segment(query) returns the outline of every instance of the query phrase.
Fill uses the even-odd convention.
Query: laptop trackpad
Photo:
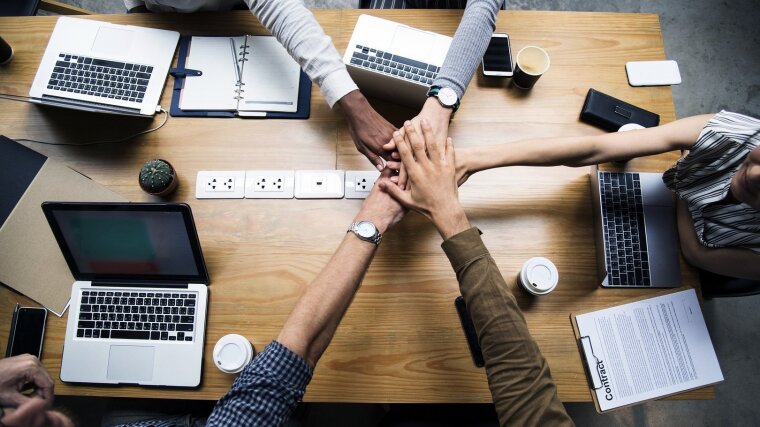
[[[93,52],[109,55],[124,55],[129,52],[134,36],[134,31],[105,27],[106,26],[99,28],[92,48]]]
[[[122,346],[112,345],[110,349],[107,377],[109,379],[132,383],[142,381],[148,381],[152,379],[154,362],[154,347],[142,346]]]

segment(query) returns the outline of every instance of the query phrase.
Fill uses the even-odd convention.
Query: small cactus
[[[139,183],[141,188],[149,194],[160,196],[164,196],[173,192],[176,188],[178,183],[178,179],[174,169],[169,162],[161,159],[148,160],[141,169],[139,175]]]

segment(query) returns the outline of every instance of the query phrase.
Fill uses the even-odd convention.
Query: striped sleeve
[[[711,119],[702,131],[692,150],[673,167],[662,176],[665,184],[687,203],[700,243],[709,247],[742,247],[760,254],[760,213],[745,203],[734,204],[726,203],[726,197],[730,190],[731,180],[750,152],[760,144],[760,120],[736,113],[722,111]]]

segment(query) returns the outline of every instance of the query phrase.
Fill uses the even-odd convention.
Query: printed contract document
[[[678,292],[576,316],[575,320],[579,331],[581,355],[589,373],[600,412],[709,385],[724,380],[694,289]]]

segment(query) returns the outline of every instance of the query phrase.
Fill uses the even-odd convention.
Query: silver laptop
[[[366,15],[360,15],[350,40],[343,59],[350,75],[364,94],[416,108],[420,108],[427,98],[427,91],[440,70],[451,43],[452,38],[435,33],[421,30],[398,23]]]
[[[117,25],[104,22],[64,17],[59,17],[34,80],[29,95],[34,103],[88,111],[139,116],[151,116],[158,111],[159,100],[179,37],[178,32],[131,26]]]
[[[74,277],[60,375],[62,382],[194,387],[200,385],[206,318],[208,276],[190,208],[184,204],[123,203],[80,203],[44,202],[42,208]]]
[[[630,173],[600,171],[593,167],[591,175],[596,235],[597,265],[601,285],[605,287],[635,287],[668,288],[681,286],[679,258],[679,248],[674,208],[673,193],[664,185],[661,173]]]

